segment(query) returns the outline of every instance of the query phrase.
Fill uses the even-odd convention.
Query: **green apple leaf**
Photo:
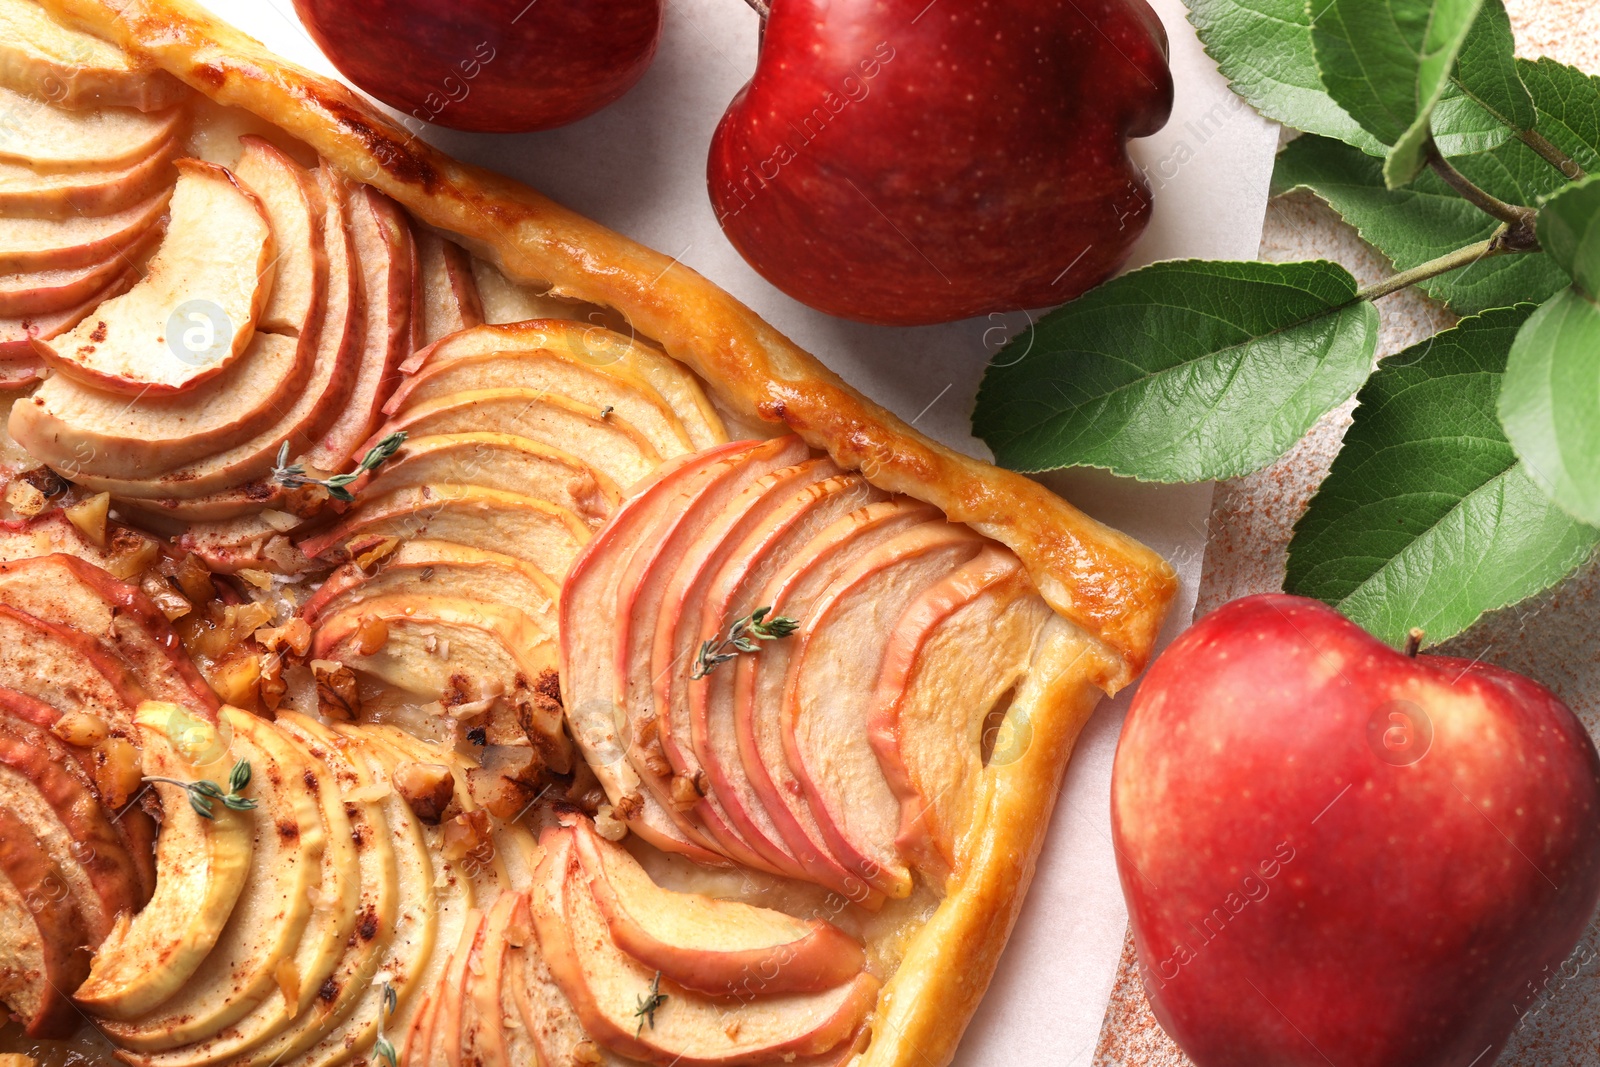
[[[1407,270],[1490,236],[1498,223],[1464,200],[1437,177],[1428,173],[1406,188],[1390,191],[1383,181],[1380,162],[1336,141],[1305,135],[1287,145],[1279,155],[1273,181],[1274,193],[1302,187],[1315,193],[1400,270]],[[1421,283],[1425,292],[1465,315],[1522,301],[1546,299],[1567,285],[1568,277],[1547,255],[1536,253],[1492,257]],[[1529,188],[1560,186],[1561,175],[1518,141],[1483,156],[1455,159],[1458,169],[1470,170],[1501,196],[1524,203]]]
[[[1537,123],[1538,115],[1531,95],[1519,76],[1513,54],[1515,43],[1510,21],[1502,0],[1484,0],[1483,5],[1462,46],[1454,75],[1456,84],[1470,97],[1507,127],[1520,131],[1533,130]]]
[[[1444,94],[1461,48],[1485,0],[1312,0],[1312,39],[1316,61],[1329,95],[1365,129],[1389,148],[1383,174],[1391,189],[1412,181],[1425,165],[1432,110]]]
[[[1315,62],[1311,38],[1311,16],[1305,0],[1256,0],[1248,4],[1240,0],[1188,0],[1189,16],[1205,48],[1236,92],[1263,115],[1296,129],[1342,140],[1378,157],[1387,150],[1329,96]]]
[[[1444,156],[1451,157],[1471,155],[1496,149],[1511,140],[1513,132],[1503,121],[1490,112],[1456,85],[1451,85],[1433,111],[1433,130],[1436,144]]]
[[[1592,302],[1600,298],[1600,175],[1593,175],[1565,189],[1545,202],[1538,213],[1537,230],[1541,247],[1572,277],[1574,286]]]
[[[1356,282],[1340,265],[1326,262],[1296,263],[1173,261],[1154,264],[1112,280],[1051,313],[995,357],[979,392],[972,425],[1003,465],[1028,472],[1068,466],[1094,466],[1149,481],[1182,482],[1235,476],[1261,467],[1279,457],[1325,413],[1351,396],[1371,370],[1379,316],[1369,303],[1356,300]]]
[[[1537,130],[1566,153],[1586,171],[1600,170],[1600,78],[1548,59],[1532,61],[1518,59],[1515,68],[1532,96],[1538,113]]]
[[[1384,361],[1362,389],[1352,425],[1330,471],[1297,526],[1290,545],[1285,589],[1326,601],[1381,638],[1399,646],[1411,627],[1422,627],[1434,643],[1461,632],[1484,613],[1522,600],[1554,584],[1589,556],[1600,539],[1600,530],[1576,521],[1554,506],[1531,480],[1496,422],[1496,403],[1509,350],[1532,305],[1488,311]]]

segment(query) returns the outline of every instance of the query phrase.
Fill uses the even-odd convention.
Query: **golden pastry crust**
[[[696,371],[730,410],[751,421],[786,425],[846,468],[858,469],[880,488],[922,499],[1015,551],[1045,599],[1074,626],[1060,628],[1011,707],[1012,751],[986,770],[976,813],[936,913],[907,939],[902,965],[882,989],[863,1065],[945,1065],[988,984],[1026,890],[1073,745],[1100,696],[1125,686],[1144,667],[1177,584],[1172,567],[1138,542],[1089,518],[1032,480],[946,449],[870,401],[728,294],[692,270],[576,214],[511,179],[456,162],[409,136],[344,86],[274,57],[253,40],[183,0],[41,0],[58,17],[115,42],[222,104],[244,108],[304,142],[355,178],[392,196],[426,224],[448,232],[514,280],[619,310],[636,330]]]

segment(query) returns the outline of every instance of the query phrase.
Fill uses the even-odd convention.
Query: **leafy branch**
[[[691,679],[698,680],[707,676],[723,663],[734,660],[740,652],[751,653],[759,650],[759,642],[787,638],[799,628],[799,620],[780,615],[768,618],[772,606],[764,606],[737,620],[731,625],[725,638],[703,641],[698,651],[691,672]]]
[[[288,464],[289,442],[285,441],[280,448],[270,479],[286,488],[296,488],[313,485],[324,487],[333,498],[345,502],[353,502],[355,496],[345,487],[358,480],[361,476],[374,470],[393,456],[405,442],[408,436],[405,431],[396,431],[383,438],[366,453],[354,471],[321,479],[309,476],[302,463]]]
[[[258,805],[258,800],[241,795],[251,781],[251,766],[246,760],[240,760],[233,767],[230,774],[228,791],[224,791],[216,783],[209,780],[190,782],[165,777],[151,776],[143,778],[144,782],[171,784],[185,790],[192,808],[203,818],[214,819],[214,804],[219,801],[228,809],[238,811],[254,810]]]

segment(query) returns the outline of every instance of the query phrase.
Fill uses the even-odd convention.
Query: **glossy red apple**
[[[756,270],[789,295],[825,312],[865,322],[910,325],[1058,304],[1105,279],[1122,263],[1152,211],[1149,188],[1125,151],[1126,139],[1156,132],[1166,121],[1173,97],[1164,30],[1144,0],[1009,0],[1004,4],[918,0],[773,0],[754,77],[731,104],[715,132],[708,169],[711,198],[725,233]]]
[[[1320,603],[1283,594],[1239,599],[1203,619],[1175,642],[1149,671],[1130,709],[1113,768],[1113,834],[1146,990],[1161,1023],[1199,1067],[1345,1067],[1463,1067],[1488,1064],[1564,964],[1600,896],[1600,758],[1582,725],[1548,690],[1522,676],[1485,664],[1438,656],[1407,658]]]
[[[321,0],[293,0],[299,16],[328,58],[358,87],[414,118],[458,129],[485,132],[524,132],[561,126],[585,116],[618,99],[641,78],[655,52],[662,24],[662,0]]]

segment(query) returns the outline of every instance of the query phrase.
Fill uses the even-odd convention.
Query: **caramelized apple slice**
[[[708,998],[669,981],[617,948],[594,897],[578,878],[570,830],[545,834],[546,853],[530,895],[530,909],[543,953],[556,980],[592,1039],[614,1052],[657,1064],[690,1067],[718,1067],[822,1054],[850,1039],[875,1003],[879,982],[864,972],[845,984],[819,993],[774,994],[743,1004]],[[653,1025],[640,1026],[634,1010],[658,991],[667,997],[656,1006]]]
[[[216,944],[250,873],[253,850],[252,816],[215,804],[211,820],[193,811],[185,791],[176,785],[154,785],[164,816],[155,854],[158,873],[155,893],[141,912],[120,918],[109,937],[99,947],[88,976],[73,996],[86,1011],[106,1019],[133,1020],[159,1006],[187,983]],[[188,782],[227,774],[226,760],[197,765],[178,753],[167,732],[181,728],[192,745],[195,732],[210,733],[215,727],[170,704],[149,703],[140,707],[139,720],[145,774]]]
[[[18,133],[0,140],[0,159],[22,162],[39,171],[79,171],[100,170],[125,165],[154,155],[162,145],[177,136],[185,116],[183,109],[174,107],[150,113],[119,107],[98,107],[85,110],[70,110],[54,107],[33,96],[0,85],[0,114],[8,115],[8,125]]]
[[[279,247],[261,202],[244,189],[227,169],[195,160],[181,160],[168,231],[142,279],[126,293],[106,302],[71,332],[39,346],[39,353],[60,372],[92,386],[140,396],[180,392],[218,375],[244,353],[256,329],[257,318],[271,290]]]
[[[55,22],[35,0],[0,0],[0,85],[49,100],[62,108],[133,107],[146,112],[168,107],[188,97],[188,87],[157,67],[136,64],[127,53],[105,40]]]
[[[590,890],[616,946],[644,966],[685,987],[713,996],[732,995],[748,1002],[752,997],[801,992],[820,992],[850,982],[866,968],[863,946],[836,927],[819,919],[800,920],[778,911],[691,893],[676,892],[658,887],[628,851],[600,837],[587,820],[573,820],[575,851]]]
[[[719,639],[727,620],[745,617],[764,605],[751,601],[813,535],[838,519],[885,496],[857,474],[842,474],[804,486],[782,500],[737,543],[732,536],[719,548],[715,572],[706,583],[698,634],[693,635],[693,647]],[[777,855],[804,878],[827,885],[832,872],[823,864],[805,861],[790,848],[776,821],[781,813],[769,813],[744,769],[734,709],[735,669],[720,669],[688,685],[688,714],[693,747],[715,795],[742,836],[766,855]]]
[[[162,190],[149,198],[114,214],[99,216],[72,215],[62,218],[38,218],[0,217],[0,273],[34,272],[80,267],[129,254],[161,219],[168,207],[169,192]]]
[[[806,865],[813,879],[870,908],[881,904],[882,892],[836,857],[804,797],[804,790],[787,763],[779,714],[788,672],[798,642],[793,638],[766,643],[759,655],[740,658],[735,664],[733,711],[743,767],[756,793],[796,858]],[[936,508],[903,498],[875,503],[831,523],[806,542],[750,601],[803,622],[811,616],[816,601],[835,577],[855,559],[905,531],[940,517]]]
[[[169,139],[161,144],[149,155],[119,166],[69,171],[40,171],[28,165],[12,161],[0,161],[0,214],[10,217],[63,219],[75,216],[100,216],[120,212],[161,192],[176,179],[172,164],[179,151],[179,141]]]
[[[429,538],[512,555],[528,562],[553,578],[563,577],[575,555],[591,534],[588,526],[569,510],[533,497],[467,485],[444,484],[399,491],[388,496],[366,500],[341,524],[302,543],[301,548],[312,558],[323,556],[332,546],[345,545],[357,537]]]
[[[112,277],[105,288],[91,295],[80,304],[59,311],[16,318],[0,318],[0,387],[11,389],[26,385],[46,375],[46,365],[33,346],[38,342],[50,340],[73,328],[104,301],[126,291],[138,278],[137,265],[129,264]]]
[[[0,807],[0,930],[0,973],[6,975],[6,1003],[31,1037],[66,1037],[80,1024],[67,991],[76,988],[86,975],[89,961],[83,920],[69,895],[61,891],[62,879],[48,855],[25,823],[14,812]]]
[[[0,659],[0,686],[25,692],[48,703],[64,714],[81,712],[92,715],[122,731],[130,734],[133,713],[144,694],[129,672],[126,663],[99,642],[78,631],[42,621],[22,611],[0,603],[0,643],[7,651]]]
[[[431,1050],[424,1062],[452,1067],[461,1067],[464,1005],[469,968],[482,944],[485,913],[475,910],[469,914],[458,943],[441,983],[438,1004],[428,1033],[420,1047]]]
[[[470,256],[458,245],[429,230],[419,230],[416,235],[421,286],[414,296],[415,348],[421,348],[448,335],[483,323],[483,311],[472,272]]]
[[[382,408],[399,381],[399,365],[411,352],[411,304],[416,284],[413,238],[408,216],[398,205],[368,185],[350,187],[327,166],[317,172],[327,196],[340,195],[345,199],[353,262],[358,268],[360,303],[364,310],[359,337],[360,354],[350,396],[335,420],[304,459],[308,466],[327,471],[342,471],[360,458],[356,450],[380,424]]]
[[[512,927],[519,925],[525,931],[528,923],[525,893],[507,892],[501,895],[486,915],[464,977],[462,1024],[459,1042],[459,1056],[464,1062],[482,1067],[512,1067],[503,1002],[507,955],[511,950],[508,940]],[[516,1063],[534,1064],[537,1056],[521,1058]]]
[[[249,794],[259,804],[248,820],[253,836],[253,857],[247,878],[229,920],[211,952],[178,993],[135,1021],[103,1021],[100,1028],[133,1055],[170,1049],[212,1037],[245,1016],[268,995],[276,995],[279,964],[292,958],[311,917],[311,899],[320,879],[322,855],[327,842],[321,810],[306,777],[315,780],[316,771],[271,723],[234,708],[224,707],[220,719],[232,731],[227,761],[244,759],[252,766]]]
[[[413,437],[476,432],[493,432],[520,436],[571,453],[625,489],[654,471],[663,458],[640,432],[620,416],[566,397],[527,389],[472,390],[421,402],[400,413],[375,434],[372,443],[391,432],[404,431]]]
[[[513,434],[479,432],[411,437],[377,473],[354,490],[371,498],[404,489],[453,483],[466,484],[531,496],[568,509],[592,526],[598,526],[613,510],[621,494],[615,482],[568,452]]]
[[[241,137],[242,152],[234,170],[240,183],[259,200],[268,219],[276,248],[275,278],[264,294],[266,301],[259,309],[259,329],[299,336],[312,331],[325,306],[323,295],[330,283],[329,271],[333,231],[324,225],[329,206],[313,174],[274,145],[256,136]]]

